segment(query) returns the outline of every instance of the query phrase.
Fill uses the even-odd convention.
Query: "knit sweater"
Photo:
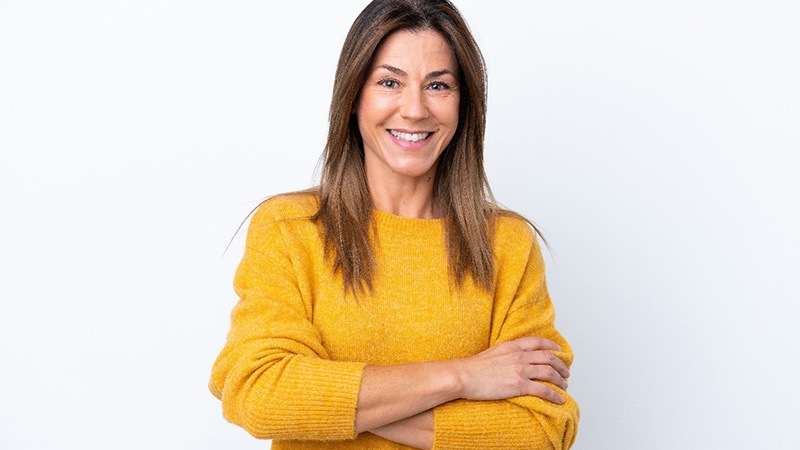
[[[448,256],[444,239],[444,221],[406,218],[374,210],[373,251],[377,262],[372,291],[354,298],[344,289],[341,275],[332,273],[332,260],[326,256],[320,225],[308,219],[319,209],[317,197],[303,194],[274,197],[260,206],[250,221],[244,254],[233,281],[239,300],[232,312],[228,339],[213,367],[209,390],[222,401],[224,417],[259,438],[272,439],[272,449],[409,449],[367,432],[355,434],[354,419],[364,365],[388,365],[469,357],[503,341],[532,335],[554,340],[563,350],[555,354],[570,366],[573,351],[554,326],[555,313],[545,285],[544,266],[535,234],[521,218],[501,217],[496,226],[493,246],[495,262],[494,290],[487,292],[469,278],[458,286],[449,275]],[[495,401],[455,400],[434,408],[434,449],[569,449],[576,436],[579,413],[578,404],[565,392],[552,385],[567,401],[560,406],[530,395]]]

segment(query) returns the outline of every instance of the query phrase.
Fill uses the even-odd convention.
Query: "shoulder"
[[[310,220],[318,211],[318,202],[316,193],[312,191],[302,191],[304,192],[282,194],[271,197],[259,204],[252,213],[247,232],[248,246],[262,247],[283,241],[292,235],[294,239],[307,239],[316,235],[314,222]]]
[[[251,225],[255,224],[262,225],[296,219],[308,219],[315,215],[319,209],[318,195],[313,191],[300,191],[302,192],[280,194],[269,198],[258,205],[253,214]]]
[[[502,211],[495,223],[495,231],[493,243],[493,248],[499,285],[514,286],[515,290],[525,279],[527,283],[544,279],[545,263],[539,243],[540,236],[531,222],[521,215],[507,211]]]
[[[495,223],[495,239],[502,242],[511,240],[519,242],[520,244],[533,245],[537,242],[537,234],[531,223],[524,217],[515,212],[503,210],[499,213]]]
[[[496,256],[502,260],[510,258],[515,259],[519,258],[526,260],[532,257],[536,257],[540,256],[541,251],[539,243],[539,236],[537,231],[529,220],[517,213],[504,210],[499,213],[495,223],[493,245]]]

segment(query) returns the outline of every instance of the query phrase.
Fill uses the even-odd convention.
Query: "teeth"
[[[406,133],[398,132],[390,129],[390,133],[396,138],[411,142],[417,142],[426,139],[431,133]]]

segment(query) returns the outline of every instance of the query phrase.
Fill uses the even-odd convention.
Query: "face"
[[[451,140],[458,125],[459,102],[458,69],[452,50],[443,37],[434,30],[420,31],[398,31],[388,36],[378,50],[366,82],[362,89],[356,111],[365,154],[365,166],[369,183],[402,182],[417,180],[432,181],[439,157]]]

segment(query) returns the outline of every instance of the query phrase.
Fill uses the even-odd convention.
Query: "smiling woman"
[[[452,51],[442,35],[432,30],[411,31],[401,30],[387,37],[375,56],[371,73],[361,92],[357,108],[358,125],[363,144],[366,173],[375,208],[403,216],[407,215],[425,218],[434,218],[441,215],[434,208],[433,198],[430,194],[439,157],[450,142],[458,126],[459,97],[456,62]],[[401,203],[395,201],[400,195],[407,199]]]
[[[222,402],[225,417],[259,438],[273,439],[273,449],[508,448],[570,448],[576,437],[579,409],[566,390],[573,353],[554,325],[554,310],[545,285],[543,264],[534,227],[520,215],[501,209],[492,197],[483,167],[483,142],[486,114],[486,81],[482,55],[457,9],[449,1],[375,0],[355,20],[342,49],[331,103],[330,126],[319,187],[274,197],[259,206],[249,226],[246,247],[234,281],[240,300],[233,311],[228,341],[214,364],[209,388]]]

